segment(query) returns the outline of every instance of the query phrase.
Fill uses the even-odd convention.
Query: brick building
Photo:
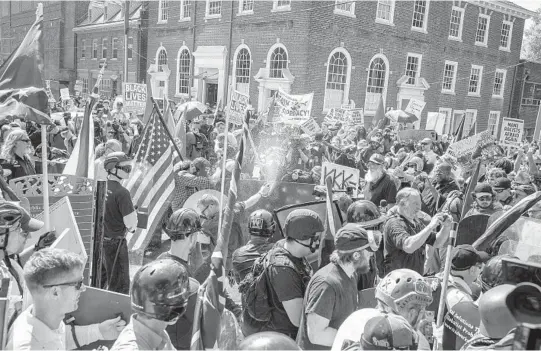
[[[513,71],[512,91],[513,91],[508,113],[509,117],[523,119],[524,121],[525,134],[530,137],[533,136],[540,107],[541,107],[541,63],[521,60],[522,64],[517,66]]]
[[[76,56],[75,55],[76,47],[72,30],[76,24],[77,20],[83,18],[89,1],[4,1],[0,1],[0,61],[4,61],[23,40],[27,32],[35,20],[35,13],[39,2],[43,3],[44,25],[44,79],[51,80],[51,89],[54,95],[59,97],[59,88],[72,87],[75,81]]]
[[[106,66],[100,86],[100,95],[111,98],[122,93],[122,82],[126,81],[124,76],[125,38],[125,29],[124,10],[121,5],[111,2],[105,2],[104,6],[98,7],[91,3],[87,5],[87,10],[83,21],[72,31],[76,34],[78,64],[77,69],[77,78],[83,82],[83,94],[88,93],[94,87],[99,71],[106,58]],[[129,15],[128,54],[128,82],[140,82],[145,80],[147,62],[146,57],[146,43],[147,39],[145,17],[145,8],[141,2],[130,1]]]
[[[353,100],[357,107],[363,107],[368,118],[374,114],[380,95],[388,108],[403,108],[412,97],[426,102],[420,125],[424,126],[427,112],[440,111],[446,115],[445,132],[449,132],[465,113],[468,128],[474,125],[478,132],[490,127],[496,132],[501,116],[506,114],[510,98],[508,74],[519,61],[525,19],[534,14],[508,1],[394,1],[390,0],[368,1],[295,1],[279,0],[258,2],[249,0],[231,1],[170,1],[162,0],[149,3],[149,72],[154,94],[158,98],[165,94],[171,99],[194,98],[212,104],[225,98],[232,87],[249,93],[253,106],[263,111],[271,94],[279,88],[291,93],[314,93],[312,116],[320,118],[328,109]]]

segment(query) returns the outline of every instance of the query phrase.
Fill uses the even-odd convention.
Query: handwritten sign
[[[249,96],[245,95],[235,90],[232,91],[228,106],[229,121],[237,125],[242,125],[245,116],[248,109],[249,103]]]
[[[420,121],[421,115],[421,114],[426,104],[426,102],[414,99],[410,99],[409,103],[404,111],[410,113],[414,114]]]
[[[61,98],[63,101],[68,100],[70,100],[69,88],[63,88],[61,89],[60,90]]]
[[[139,113],[143,113],[145,112],[147,97],[147,84],[129,83],[123,83],[123,87],[124,105],[125,110],[129,112]]]
[[[344,191],[349,187],[354,187],[355,191],[358,187],[360,179],[360,171],[357,169],[344,166],[333,163],[327,162],[322,163],[322,170],[321,185],[324,185],[325,180],[328,176],[332,176],[333,182],[333,190]]]
[[[313,93],[300,95],[290,95],[281,90],[275,96],[274,102],[273,117],[283,123],[298,126],[305,122],[310,118],[311,114],[313,95]]]
[[[311,136],[317,134],[315,133],[321,132],[321,128],[313,118],[309,118],[308,120],[301,125],[302,130],[307,134]]]
[[[450,155],[458,158],[464,156],[468,154],[473,154],[477,147],[483,147],[495,142],[492,136],[491,131],[487,130],[480,133],[474,135],[470,137],[451,144],[447,151]]]
[[[74,90],[77,92],[82,92],[83,90],[83,81],[81,80],[76,80],[74,87]]]
[[[523,120],[504,117],[502,124],[502,129],[500,137],[500,143],[505,146],[518,146],[521,142],[523,138],[524,130],[524,122]]]
[[[346,111],[347,120],[349,120],[352,124],[357,125],[364,125],[364,110],[363,108],[360,108],[356,109],[351,109]]]
[[[54,103],[56,103],[56,100],[53,95],[51,89],[50,84],[50,80],[46,80],[46,93],[48,97],[48,101]]]

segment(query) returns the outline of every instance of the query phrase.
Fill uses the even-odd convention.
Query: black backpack
[[[196,141],[195,146],[196,150],[200,151],[206,148],[208,144],[207,140],[205,136],[199,133],[194,133],[194,134]]]

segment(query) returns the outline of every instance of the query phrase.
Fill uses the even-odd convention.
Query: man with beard
[[[425,309],[433,302],[431,286],[425,281],[421,275],[408,269],[397,269],[384,277],[377,285],[375,295],[377,302],[377,308],[367,308],[359,310],[351,314],[339,328],[332,346],[332,351],[340,351],[345,349],[353,343],[361,343],[361,350],[365,349],[361,340],[362,335],[366,324],[373,318],[378,316],[391,315],[401,318],[406,323],[416,330],[420,321],[423,319]],[[416,331],[418,343],[418,350],[430,350],[429,343],[420,331]],[[368,346],[367,350],[373,350],[374,346]],[[381,348],[386,350],[390,348]]]
[[[199,119],[193,119],[190,125],[190,132],[186,133],[186,155],[188,159],[193,160],[200,157],[205,157],[207,153],[208,145],[209,145],[208,140],[206,136],[200,132],[201,123]]]
[[[430,178],[425,180],[421,195],[422,199],[422,211],[432,216],[446,201],[448,196],[452,191],[459,190],[459,188],[452,176],[452,168],[449,164],[441,163],[434,168],[431,179]]]
[[[502,209],[502,206],[496,201],[494,201],[494,196],[492,188],[488,183],[480,183],[476,185],[476,186],[472,194],[474,201],[472,208],[466,213],[465,217],[480,214],[491,215],[497,211]]]
[[[364,274],[370,271],[370,258],[374,252],[378,250],[381,236],[376,236],[374,231],[367,231],[360,225],[348,223],[337,232],[334,239],[335,245],[335,251],[331,254],[330,263],[316,272],[312,277],[306,289],[297,342],[301,348],[306,350],[329,349],[332,345],[338,329],[347,317],[359,307],[356,273]]]
[[[379,206],[381,200],[386,200],[391,207],[396,201],[397,188],[395,183],[385,171],[385,160],[383,156],[379,154],[372,154],[368,163],[368,171],[365,176],[366,183],[364,190],[365,199],[370,201]]]
[[[173,212],[182,207],[184,203],[191,195],[200,190],[210,189],[218,182],[221,171],[218,167],[215,174],[209,177],[208,170],[210,169],[210,165],[209,161],[202,157],[198,157],[190,163],[190,161],[183,161],[175,166],[174,180],[175,184],[173,200],[171,204],[172,210]]]

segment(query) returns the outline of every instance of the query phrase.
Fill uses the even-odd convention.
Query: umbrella
[[[206,105],[198,101],[191,101],[178,105],[174,115],[175,122],[179,120],[181,115],[186,108],[186,121],[190,121],[194,118],[199,116],[204,113],[207,109]]]
[[[413,123],[417,121],[418,121],[418,119],[414,114],[400,110],[391,110],[386,113],[385,116],[391,119],[396,122],[401,123]]]

